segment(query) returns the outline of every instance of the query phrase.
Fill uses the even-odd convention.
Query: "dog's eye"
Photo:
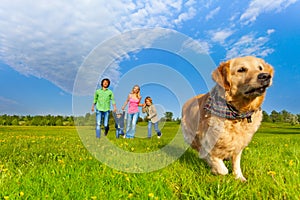
[[[261,66],[259,66],[259,70],[262,71],[263,69],[263,67]]]
[[[248,70],[244,67],[242,67],[238,69],[237,72],[242,73],[247,71]]]

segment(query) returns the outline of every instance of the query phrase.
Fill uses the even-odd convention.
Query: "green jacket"
[[[115,101],[113,93],[110,89],[103,90],[102,88],[97,90],[96,89],[94,96],[94,104],[96,104],[96,109],[100,111],[109,111],[110,109],[110,101],[113,104],[115,104]]]

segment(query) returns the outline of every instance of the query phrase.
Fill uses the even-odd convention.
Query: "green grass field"
[[[198,158],[197,152],[189,148],[179,159],[162,169],[146,173],[130,173],[114,169],[98,161],[87,149],[82,143],[77,131],[76,127],[52,127],[0,126],[0,198],[5,199],[300,199],[300,126],[290,126],[286,124],[278,124],[268,123],[262,125],[250,144],[244,151],[241,164],[244,175],[248,181],[244,183],[238,181],[230,174],[226,176],[216,176],[211,173],[207,164]],[[151,139],[142,138],[143,133],[137,138],[132,140],[124,139],[115,139],[114,130],[111,130],[108,136],[110,143],[127,152],[140,153],[154,152],[169,144],[178,129],[178,125],[174,123],[166,123],[162,130],[163,136],[160,140],[155,137]],[[88,131],[93,133],[93,127],[85,127]],[[230,170],[230,162],[226,163]],[[139,127],[144,130],[142,123]],[[115,154],[111,152],[111,158]],[[124,163],[125,158],[120,160]]]

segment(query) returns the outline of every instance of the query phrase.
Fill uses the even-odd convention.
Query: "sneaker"
[[[159,133],[157,136],[158,139],[160,139],[162,135],[162,133]]]

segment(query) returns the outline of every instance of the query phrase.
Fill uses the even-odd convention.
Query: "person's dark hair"
[[[108,82],[108,86],[107,87],[111,86],[110,85],[110,80],[108,78],[104,78],[101,82],[101,86],[103,87],[103,82],[106,81]]]

